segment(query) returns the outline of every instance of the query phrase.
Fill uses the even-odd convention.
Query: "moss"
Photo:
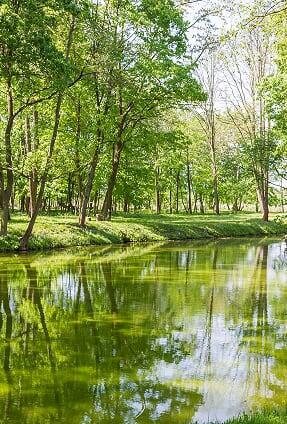
[[[73,246],[98,245],[133,242],[147,242],[169,240],[206,239],[228,237],[257,236],[267,236],[282,235],[287,233],[287,224],[286,220],[271,219],[270,223],[263,223],[257,214],[241,214],[236,215],[226,214],[219,216],[211,215],[189,215],[185,214],[171,215],[159,215],[143,214],[127,216],[123,214],[115,216],[111,222],[103,222],[89,221],[87,226],[83,229],[76,224],[77,217],[70,215],[54,215],[50,216],[44,215],[39,216],[29,246],[31,250],[41,250]],[[29,219],[21,214],[14,214],[9,226],[9,236],[0,238],[0,251],[5,252],[17,250],[20,237],[23,233]]]

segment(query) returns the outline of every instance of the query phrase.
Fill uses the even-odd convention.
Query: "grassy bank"
[[[286,424],[287,422],[287,410],[283,410],[280,412],[259,412],[254,414],[248,415],[244,415],[238,418],[227,421],[225,424]]]
[[[35,227],[34,234],[30,242],[30,249],[35,250],[59,248],[73,246],[98,245],[117,243],[170,240],[179,240],[230,237],[255,236],[267,236],[282,235],[287,233],[287,220],[280,223],[274,221],[275,214],[269,223],[262,223],[259,214],[242,214],[237,215],[227,214],[218,217],[214,215],[188,215],[184,214],[172,215],[147,215],[115,216],[111,222],[97,222],[92,219],[84,230],[77,225],[77,217],[70,215],[55,215],[49,216],[45,215],[39,216]],[[26,216],[19,214],[14,214],[9,225],[9,236],[0,238],[0,252],[17,251],[19,239],[23,233],[28,221]]]

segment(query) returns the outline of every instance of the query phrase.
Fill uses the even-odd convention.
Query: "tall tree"
[[[204,65],[202,66],[200,74],[200,80],[208,95],[208,98],[198,110],[195,115],[198,119],[206,136],[210,151],[212,175],[213,175],[213,190],[214,210],[217,215],[220,213],[220,204],[219,197],[218,176],[217,149],[216,119],[216,101],[218,101],[218,79],[217,58],[217,54],[215,50],[210,51],[207,59]]]
[[[63,55],[57,47],[54,32],[56,21],[52,17],[58,14],[58,8],[62,9],[59,2],[34,1],[22,2],[11,0],[6,0],[1,4],[0,25],[0,84],[6,95],[5,108],[6,112],[1,113],[5,118],[5,127],[1,146],[3,161],[0,171],[1,175],[1,204],[2,208],[1,219],[1,233],[6,235],[9,216],[9,210],[14,181],[13,162],[12,133],[16,118],[27,108],[54,96],[56,86],[66,72]]]
[[[135,130],[140,123],[158,114],[163,110],[182,102],[201,100],[203,96],[200,86],[192,75],[193,65],[182,59],[187,53],[186,31],[188,27],[180,11],[172,1],[161,0],[157,2],[137,2],[133,1],[117,2],[106,5],[109,11],[109,16],[114,16],[113,40],[114,50],[113,48],[114,59],[110,68],[110,79],[114,98],[112,112],[115,125],[112,131],[114,135],[112,154],[111,170],[107,185],[107,189],[101,214],[108,220],[112,209],[112,196],[116,181],[122,152],[126,145],[132,137]]]
[[[229,86],[229,93],[226,100],[228,105],[227,109],[232,125],[236,126],[240,135],[247,163],[253,174],[257,192],[258,200],[261,206],[264,221],[268,221],[269,217],[269,185],[270,173],[274,157],[272,153],[274,149],[274,140],[271,135],[269,118],[267,113],[266,102],[262,94],[262,86],[265,80],[272,72],[272,40],[267,30],[262,26],[258,26],[254,28],[245,28],[242,32],[238,34],[236,39],[232,40],[227,48],[226,55],[225,76]]]
[[[46,184],[49,172],[57,138],[60,122],[62,102],[63,102],[64,91],[68,84],[67,81],[59,90],[56,96],[55,103],[53,126],[51,135],[48,147],[47,155],[44,167],[40,180],[39,189],[37,194],[37,198],[35,206],[28,225],[24,234],[20,241],[20,250],[24,251],[28,249],[28,243],[34,227],[39,211],[41,207]],[[69,61],[74,34],[76,27],[76,18],[74,14],[70,14],[72,15],[68,18],[68,28],[67,32],[66,41],[65,62]]]

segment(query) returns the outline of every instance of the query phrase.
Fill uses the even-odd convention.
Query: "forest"
[[[286,127],[287,55],[286,33],[287,7],[285,0],[224,1],[178,0],[1,0],[0,7],[0,187],[1,237],[7,237],[14,216],[23,217],[25,224],[18,235],[20,250],[26,250],[39,215],[58,212],[74,216],[74,222],[84,229],[88,220],[108,221],[117,213],[191,214],[257,212],[266,223],[271,212],[286,213],[287,163]]]

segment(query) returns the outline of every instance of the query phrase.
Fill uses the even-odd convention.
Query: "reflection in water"
[[[70,251],[44,255],[1,257],[0,282],[0,356],[2,363],[0,374],[0,416],[3,423],[122,423],[173,422],[183,423],[220,421],[256,407],[282,405],[287,393],[286,308],[287,278],[282,259],[286,248],[284,243],[253,240],[220,241],[209,243],[176,243],[172,244],[84,249],[74,253]]]

